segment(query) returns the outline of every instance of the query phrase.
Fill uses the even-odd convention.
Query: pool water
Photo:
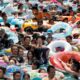
[[[75,79],[72,75],[68,73],[64,73],[65,77],[64,80],[78,80],[76,79]]]
[[[4,4],[0,4],[0,10],[4,9],[9,3],[2,3]]]

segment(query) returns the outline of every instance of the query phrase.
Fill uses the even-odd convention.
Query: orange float
[[[68,21],[72,21],[73,16],[62,16],[62,21],[64,18],[68,18]],[[76,16],[75,22],[80,20],[80,16]]]
[[[51,64],[52,65],[61,70],[65,70],[64,69],[62,65],[59,60],[59,59],[66,63],[71,59],[69,58],[73,58],[77,60],[78,61],[80,61],[80,53],[79,52],[75,52],[71,51],[73,52],[60,52],[56,54],[55,55],[50,57],[49,60],[49,61]]]

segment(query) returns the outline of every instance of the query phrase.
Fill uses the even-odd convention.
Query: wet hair
[[[18,7],[19,10],[22,6],[23,8],[23,4],[19,4]]]
[[[68,10],[64,9],[62,10],[62,14],[66,13],[67,11]]]
[[[42,38],[41,36],[38,36],[37,40],[39,39],[43,39]]]
[[[30,36],[25,36],[24,38],[24,42],[26,38],[32,39],[31,38]]]
[[[16,24],[15,27],[17,32],[18,32],[22,29],[19,27],[19,25]]]
[[[32,34],[33,33],[33,29],[30,27],[28,27],[23,30],[26,32],[30,32]]]
[[[0,16],[2,16],[2,11],[0,9]]]
[[[76,60],[74,58],[73,63],[73,68],[76,68],[76,72],[79,72],[80,68],[80,63]]]
[[[32,54],[32,58],[33,58],[33,54],[30,50],[27,54],[27,58],[29,61],[29,54],[31,53]]]
[[[38,9],[35,5],[34,7],[33,5],[32,10],[38,10]]]
[[[69,38],[72,39],[72,36],[70,35],[65,37],[67,38],[65,39]]]
[[[24,0],[27,2],[29,2],[29,0]]]
[[[39,23],[43,24],[43,20],[38,20],[38,25]]]
[[[52,16],[52,18],[55,22],[57,19],[57,17],[56,16]]]
[[[47,71],[43,68],[41,68],[41,70],[40,68],[38,72],[40,73],[42,70]]]
[[[72,11],[72,7],[67,8],[70,10],[68,11]]]
[[[47,67],[47,72],[51,72],[50,71],[51,68],[55,69],[55,67],[50,65]]]
[[[39,27],[38,30],[38,32],[43,32],[44,30],[44,28],[43,27]]]
[[[47,9],[43,9],[43,12],[48,12]]]
[[[20,71],[16,71],[14,72],[13,73],[13,78],[17,73],[21,74],[21,72]]]
[[[77,34],[73,34],[73,38],[75,39],[79,37],[79,34],[75,33]]]
[[[63,23],[66,19],[68,22],[68,18],[64,18],[63,21]]]
[[[46,40],[46,37],[43,35],[41,36],[42,40]]]
[[[35,65],[36,65],[37,69],[41,66],[40,65],[39,61],[36,60],[35,62],[34,60],[32,64]]]
[[[28,78],[30,78],[30,75],[27,73],[24,73],[23,77],[24,79],[27,74]]]
[[[80,23],[80,21],[78,21],[77,24],[78,26]]]
[[[54,19],[49,19],[49,23],[52,21],[54,21]]]
[[[36,20],[37,22],[38,19],[34,17],[32,20]]]
[[[5,27],[6,26],[10,28],[10,24],[9,23],[5,23]]]
[[[0,70],[4,71],[3,72],[4,75],[6,72],[6,68],[0,66]]]
[[[7,16],[5,12],[3,12],[2,15],[2,17]]]
[[[32,35],[33,39],[37,39],[39,36],[40,35],[36,33]]]
[[[60,31],[61,32],[62,32],[66,29],[61,28]]]

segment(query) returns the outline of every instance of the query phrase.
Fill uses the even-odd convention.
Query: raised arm
[[[66,63],[65,63],[61,60],[59,58],[59,60],[66,71],[72,74],[73,75],[77,76],[80,75],[76,72],[70,69],[71,68],[67,66]]]

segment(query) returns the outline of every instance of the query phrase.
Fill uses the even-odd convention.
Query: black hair
[[[78,21],[77,24],[78,26],[80,23],[80,21]]]
[[[49,73],[51,68],[55,69],[55,67],[50,65],[47,67],[47,72]]]
[[[39,61],[36,60],[35,62],[34,60],[32,64],[37,66],[37,70],[40,66],[40,65]]]
[[[39,68],[39,72],[38,70],[39,74],[42,70],[46,70],[42,68],[40,70]]]
[[[43,35],[41,36],[42,40],[46,40],[46,37]]]
[[[41,40],[43,38],[40,36],[38,36],[37,41],[40,37]]]
[[[2,15],[2,17],[7,16],[5,12],[3,12]]]
[[[39,27],[38,30],[38,32],[43,32],[44,30],[44,28],[43,27]]]
[[[3,72],[4,75],[6,72],[6,68],[0,66],[0,68]]]
[[[18,7],[19,10],[22,6],[23,8],[23,4],[19,4]]]
[[[38,20],[35,16],[32,20],[36,20],[37,21]]]
[[[51,21],[55,21],[54,20],[52,17],[50,20],[49,18],[49,24]]]
[[[73,63],[73,68],[76,68],[76,72],[79,72],[80,68],[80,63],[76,60],[74,58]]]
[[[33,33],[33,29],[30,27],[28,27],[23,30],[26,32],[30,32],[32,34]]]
[[[27,2],[29,2],[29,0],[24,0]]]
[[[28,78],[30,78],[30,75],[27,73],[24,73],[23,77],[24,79],[27,74]]]
[[[13,47],[17,47],[17,48],[19,47],[15,44],[13,44],[12,46],[11,44],[11,49],[12,51]]]
[[[38,9],[35,5],[34,7],[33,5],[32,10],[38,10]]]
[[[16,31],[18,32],[22,29],[19,27],[20,26],[16,24],[15,27],[16,29],[17,27]]]
[[[30,36],[26,36],[25,35],[24,40],[27,38],[31,39],[31,37]]]
[[[68,38],[72,39],[72,36],[70,35],[65,37]]]
[[[73,34],[73,38],[75,39],[79,37],[79,34]]]
[[[60,31],[61,32],[62,32],[66,29],[61,28]]]
[[[63,23],[66,19],[68,22],[68,18],[64,18],[63,21]]]
[[[29,53],[31,52],[32,56],[33,59],[33,53],[30,51],[27,53],[27,58],[29,61]]]
[[[36,33],[32,35],[33,39],[37,39],[39,36],[40,35]]]
[[[67,11],[68,10],[64,9],[62,10],[62,14],[66,13]]]
[[[43,12],[48,12],[47,9],[43,9]]]
[[[72,11],[72,7],[67,8],[70,10],[68,11]]]
[[[43,24],[43,20],[38,20],[38,25],[39,23]]]
[[[38,4],[33,5],[38,8]]]
[[[14,72],[13,73],[13,78],[17,73],[21,74],[21,72],[20,71],[16,71]]]
[[[56,16],[52,16],[52,18],[55,22],[57,19],[57,17]]]
[[[0,9],[0,16],[2,16],[2,11]]]
[[[6,26],[10,28],[10,24],[9,23],[5,23],[5,27]]]

